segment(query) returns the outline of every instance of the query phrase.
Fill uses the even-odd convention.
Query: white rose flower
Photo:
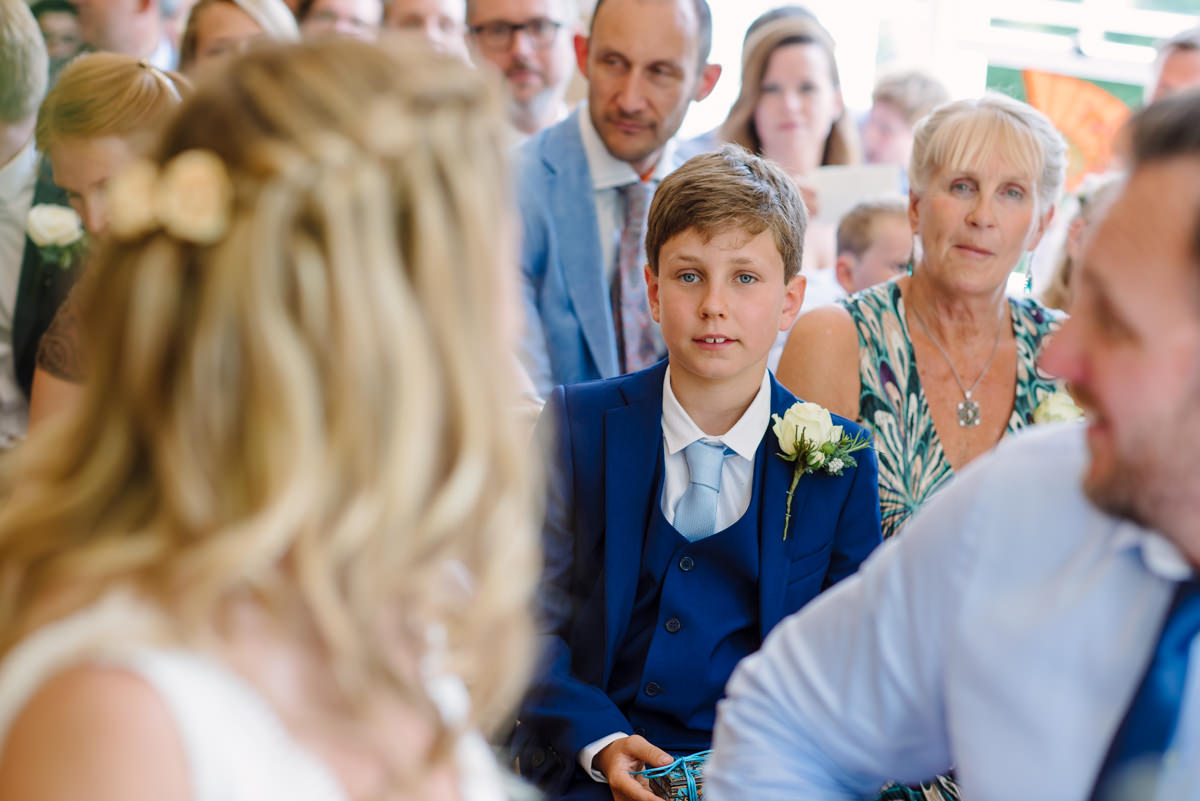
[[[1064,391],[1057,391],[1046,396],[1038,405],[1033,414],[1033,420],[1035,424],[1040,424],[1072,421],[1082,418],[1084,414],[1083,410],[1076,404],[1070,394]]]
[[[37,247],[67,247],[82,239],[84,231],[80,217],[72,208],[53,204],[39,204],[32,207],[27,217],[27,233]]]
[[[809,466],[814,468],[819,467],[825,462],[825,454],[818,450],[814,450],[809,453],[807,460]]]
[[[229,226],[233,189],[223,163],[213,152],[202,150],[189,150],[173,158],[163,171],[158,198],[158,216],[166,230],[172,235],[195,244],[210,245],[221,239]]]

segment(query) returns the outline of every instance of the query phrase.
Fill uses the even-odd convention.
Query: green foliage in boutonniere
[[[794,491],[801,476],[820,471],[839,477],[845,469],[855,467],[857,463],[852,454],[871,446],[869,438],[864,433],[853,437],[844,434],[842,427],[833,424],[830,413],[818,404],[799,401],[791,406],[783,416],[771,415],[774,421],[773,430],[780,444],[780,457],[795,464],[792,480],[787,495],[783,540],[787,539]]]
[[[72,208],[54,204],[39,204],[32,207],[27,218],[26,232],[31,240],[38,248],[45,263],[57,265],[61,270],[69,270],[81,261],[87,246],[87,237],[80,218]]]

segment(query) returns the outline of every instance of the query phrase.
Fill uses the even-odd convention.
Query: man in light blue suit
[[[538,391],[544,395],[555,385],[613,376],[644,365],[637,361],[634,344],[618,333],[622,307],[627,318],[637,313],[615,300],[614,282],[621,279],[622,238],[640,243],[648,201],[633,212],[630,198],[641,185],[645,202],[656,183],[678,166],[672,141],[691,101],[706,98],[720,75],[720,66],[706,64],[711,44],[711,16],[706,0],[600,0],[596,7],[589,37],[576,37],[576,60],[589,82],[588,101],[564,121],[536,135],[521,148],[517,175],[523,225],[522,265],[526,321],[521,357]],[[630,253],[631,280],[639,280],[644,255]],[[639,290],[625,293],[625,303],[642,300],[644,281]],[[623,329],[638,337],[637,320],[625,319]],[[658,336],[646,314],[643,328]]]

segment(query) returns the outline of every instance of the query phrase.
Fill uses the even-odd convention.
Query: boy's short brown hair
[[[907,222],[907,202],[902,198],[885,197],[866,200],[858,203],[840,219],[836,235],[838,256],[848,253],[857,258],[862,256],[871,246],[875,239],[875,220],[885,216],[893,216]]]
[[[735,227],[755,237],[769,228],[783,263],[785,281],[789,281],[800,272],[807,213],[798,189],[792,179],[779,167],[737,145],[727,144],[721,150],[693,157],[664,179],[656,191],[650,208],[645,247],[649,265],[653,275],[658,275],[658,256],[665,243],[678,234],[693,229],[707,239]]]

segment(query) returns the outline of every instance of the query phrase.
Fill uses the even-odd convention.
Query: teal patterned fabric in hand
[[[861,387],[859,422],[872,430],[879,463],[879,490],[883,534],[886,539],[896,533],[909,517],[954,475],[935,428],[917,370],[900,290],[894,281],[872,287],[842,301],[858,331]],[[1036,360],[1043,339],[1058,327],[1064,315],[1047,309],[1031,298],[1009,299],[1013,331],[1017,348],[1016,396],[1005,435],[1032,424],[1034,409],[1045,396],[1062,388],[1061,384],[1037,372]]]

